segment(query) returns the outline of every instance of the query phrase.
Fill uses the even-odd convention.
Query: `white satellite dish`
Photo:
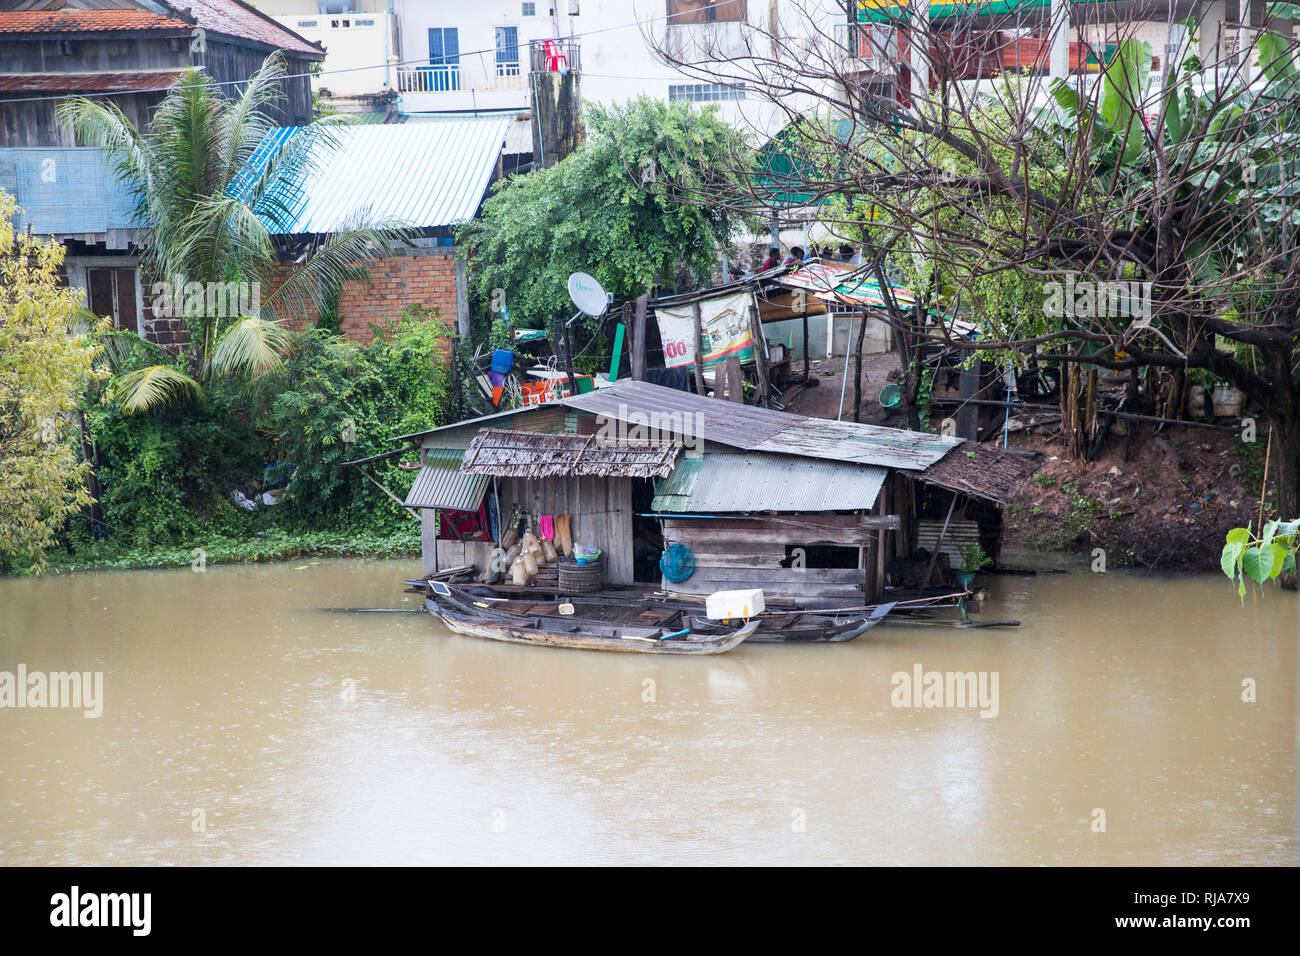
[[[608,308],[608,297],[598,281],[586,273],[576,272],[568,278],[568,291],[572,302],[580,311],[594,317],[600,317]]]

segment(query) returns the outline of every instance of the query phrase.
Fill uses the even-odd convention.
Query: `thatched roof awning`
[[[958,446],[941,459],[918,474],[908,476],[923,482],[1004,505],[1013,500],[1026,480],[1038,470],[1038,465],[1031,461],[1003,450],[967,440]]]
[[[681,444],[623,440],[618,441],[596,435],[553,434],[494,429],[482,429],[466,448],[461,473],[523,478],[575,476],[662,478],[672,471],[681,448]]]

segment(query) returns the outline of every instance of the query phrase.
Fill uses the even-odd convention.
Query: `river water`
[[[0,708],[0,864],[426,864],[445,863],[1288,864],[1295,861],[1296,597],[1273,589],[1240,602],[1223,577],[1153,579],[1114,573],[995,578],[985,617],[1021,619],[1021,628],[1003,631],[881,626],[853,643],[804,647],[748,646],[715,658],[688,659],[530,648],[456,637],[423,612],[356,613],[328,608],[416,608],[399,583],[417,569],[412,562],[347,561],[188,570],[107,572],[0,580],[0,672],[102,671],[102,717],[71,709]],[[984,671],[997,707],[905,707],[894,673],[912,673]]]

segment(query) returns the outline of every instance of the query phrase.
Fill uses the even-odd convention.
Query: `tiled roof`
[[[201,28],[218,33],[263,43],[274,47],[323,59],[325,54],[323,50],[254,8],[238,0],[168,0],[168,7],[194,17]]]
[[[143,10],[108,9],[98,10],[76,10],[64,9],[52,11],[21,11],[0,13],[0,33],[45,33],[159,30],[188,31],[192,26],[184,20]]]
[[[205,30],[323,59],[324,50],[239,0],[170,0],[165,4],[177,15],[168,16],[144,10],[113,9],[0,12],[0,34],[120,32],[156,30],[189,32],[195,25]]]
[[[85,74],[45,73],[0,74],[0,92],[46,93],[134,92],[165,89],[175,85],[181,75],[181,70]]]

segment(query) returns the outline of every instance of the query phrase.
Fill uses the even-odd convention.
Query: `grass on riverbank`
[[[108,540],[100,541],[71,555],[62,550],[49,554],[49,570],[76,571],[103,569],[142,569],[192,566],[200,558],[208,565],[286,560],[302,557],[359,557],[392,558],[413,556],[420,554],[420,534],[418,525],[412,523],[409,527],[389,533],[291,532],[272,529],[252,539],[213,537],[197,540],[187,547],[160,547],[130,548]]]

